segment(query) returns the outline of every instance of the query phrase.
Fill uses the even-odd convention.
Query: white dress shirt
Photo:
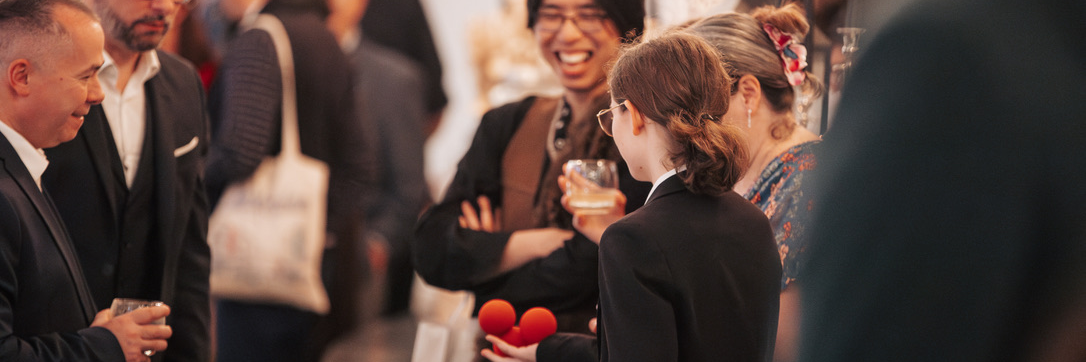
[[[31,175],[37,186],[40,192],[42,190],[41,183],[41,177],[49,163],[43,150],[35,147],[19,133],[2,121],[0,121],[0,131],[12,146]]]
[[[146,98],[144,83],[156,75],[159,71],[161,66],[156,52],[152,50],[142,53],[134,71],[124,88],[123,94],[117,89],[118,70],[116,65],[108,53],[104,52],[104,63],[99,73],[100,83],[105,96],[102,106],[111,129],[124,172],[127,186],[131,187],[138,168],[146,130]]]
[[[646,198],[646,204],[654,192],[660,184],[667,179],[672,176],[677,174],[677,172],[686,170],[686,166],[684,165],[676,169],[672,169],[662,175],[654,182],[652,187]]]

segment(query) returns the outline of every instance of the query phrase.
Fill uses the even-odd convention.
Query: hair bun
[[[810,26],[802,9],[795,3],[790,3],[779,8],[771,5],[763,6],[754,10],[751,14],[759,23],[772,25],[783,32],[788,33],[796,34],[801,37],[805,37],[810,29]]]

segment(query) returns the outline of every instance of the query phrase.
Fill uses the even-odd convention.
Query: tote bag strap
[[[260,29],[265,31],[272,37],[280,67],[282,80],[282,132],[280,157],[297,155],[301,153],[298,128],[294,66],[291,45],[287,33],[280,20],[272,14],[260,14],[249,25],[249,29]]]

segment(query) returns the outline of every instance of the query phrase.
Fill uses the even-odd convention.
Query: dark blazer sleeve
[[[511,302],[519,311],[539,306],[548,308],[558,314],[560,330],[575,332],[587,332],[587,319],[595,315],[595,306],[599,296],[599,246],[574,229],[574,237],[565,241],[563,247],[556,250],[546,257],[533,260],[518,268],[474,288],[477,300],[484,301],[495,298],[501,298]],[[651,184],[637,181],[630,178],[625,164],[620,162],[620,190],[628,196],[627,213],[631,212],[642,206]]]
[[[598,245],[576,232],[574,238],[565,241],[563,246],[544,258],[536,259],[514,270],[510,271],[472,289],[479,301],[499,298],[510,301],[519,311],[538,306],[547,308],[559,314],[573,311],[591,313],[591,309],[598,295]],[[581,314],[576,320],[568,321],[576,324],[565,327],[572,331],[586,331],[588,315]],[[560,324],[564,323],[560,314]]]
[[[644,231],[638,231],[638,226],[628,218],[615,223],[606,230],[601,240],[600,263],[600,319],[606,323],[599,323],[598,328],[602,358],[611,361],[677,361],[679,345],[676,323],[676,312],[669,301],[668,295],[675,296],[673,278],[663,251],[653,240],[646,240]],[[613,341],[623,341],[619,345]]]
[[[538,344],[536,355],[537,362],[597,362],[600,360],[598,339],[593,336],[575,333],[557,333],[546,338]]]
[[[32,361],[78,362],[85,361],[123,361],[124,357],[117,339],[106,328],[96,327],[86,328],[82,318],[83,311],[74,311],[76,302],[68,300],[55,303],[45,300],[39,301],[43,305],[52,305],[71,309],[51,314],[59,320],[49,321],[41,320],[25,321],[21,323],[59,323],[70,324],[64,315],[70,316],[85,328],[62,331],[49,331],[32,335],[16,335],[16,321],[15,304],[19,302],[21,290],[29,286],[20,283],[20,265],[29,268],[36,268],[34,260],[24,262],[20,260],[24,243],[35,238],[51,238],[46,230],[31,230],[23,218],[39,216],[35,210],[17,207],[9,198],[13,194],[21,193],[14,185],[0,181],[0,360],[17,362]],[[54,285],[59,290],[69,287],[68,285]],[[51,267],[64,269],[63,264]],[[0,158],[0,163],[11,161]],[[67,270],[63,271],[68,281]]]

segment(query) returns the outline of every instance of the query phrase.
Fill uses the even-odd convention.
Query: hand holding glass
[[[617,167],[614,161],[599,159],[579,159],[568,161],[564,167],[566,182],[566,194],[568,198],[568,204],[576,213],[585,214],[607,214],[616,204],[616,192],[618,185],[618,176]]]
[[[160,301],[123,298],[115,298],[112,303],[111,308],[114,317],[116,317],[143,307],[161,306],[166,305]],[[165,317],[162,317],[151,322],[152,324],[159,325],[165,325]],[[147,350],[143,353],[148,356],[151,356],[156,352],[152,350]]]

